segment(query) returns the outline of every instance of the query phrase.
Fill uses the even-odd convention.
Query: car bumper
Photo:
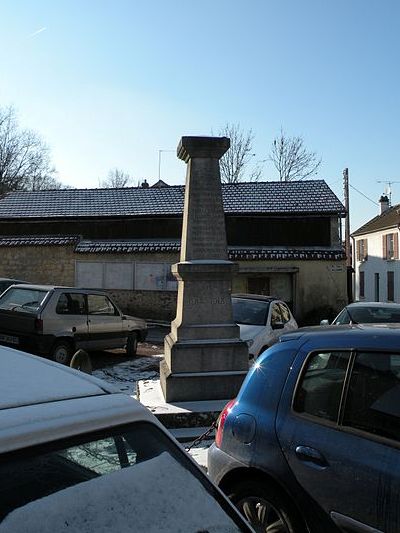
[[[228,454],[222,450],[213,443],[208,450],[207,460],[208,474],[209,476],[216,485],[220,485],[221,481],[225,476],[226,474],[235,469],[248,467],[249,466],[239,461]]]

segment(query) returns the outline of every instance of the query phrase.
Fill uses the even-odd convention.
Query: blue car
[[[257,531],[280,533],[375,532],[400,533],[400,328],[393,325],[354,325],[301,329],[281,337],[280,342],[264,352],[251,369],[237,397],[228,404],[220,415],[215,442],[209,450],[208,467],[210,476],[230,498]]]

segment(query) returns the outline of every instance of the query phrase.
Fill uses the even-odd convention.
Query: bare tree
[[[62,188],[63,186],[55,177],[55,170],[51,163],[49,148],[37,134],[30,130],[20,129],[16,111],[12,106],[7,107],[0,107],[0,193],[16,190],[36,190],[52,188]]]
[[[311,152],[306,149],[304,145],[304,141],[302,137],[287,137],[282,129],[280,133],[273,141],[269,157],[279,174],[280,181],[289,181],[305,179],[316,175],[321,164],[321,159],[318,158],[315,152]]]
[[[247,180],[250,181],[256,181],[260,179],[261,175],[261,170],[256,164],[252,164],[252,158],[256,155],[253,152],[253,146],[254,136],[251,130],[247,131],[243,131],[239,124],[227,124],[217,133],[221,136],[229,137],[231,144],[229,149],[220,160],[221,181],[227,183],[234,183]]]
[[[108,172],[107,176],[104,180],[99,180],[99,186],[105,188],[121,188],[126,187],[131,185],[132,181],[132,177],[127,173],[117,168],[114,168]]]

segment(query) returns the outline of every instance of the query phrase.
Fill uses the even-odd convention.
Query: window
[[[270,304],[268,301],[257,300],[242,298],[232,298],[233,317],[233,321],[239,324],[243,324],[265,326]]]
[[[147,423],[138,423],[123,431],[113,430],[111,434],[88,441],[65,444],[60,449],[60,444],[44,451],[40,449],[38,455],[23,454],[6,462],[0,463],[0,478],[8,481],[0,486],[0,522],[11,510],[43,497],[100,477],[109,475],[119,470],[130,467],[132,483],[135,481],[137,465],[156,458],[167,458],[167,464],[181,463],[181,456],[159,429]],[[111,480],[116,478],[110,477],[111,490],[116,487]],[[100,490],[95,497],[104,497]],[[146,463],[149,467],[149,476],[151,472],[150,463]],[[86,488],[86,493],[91,493],[90,488]],[[139,478],[136,483],[140,483]]]
[[[372,434],[400,441],[400,355],[395,353],[357,353],[350,381],[343,421],[343,425],[366,431]]]
[[[41,304],[44,300],[48,292],[34,289],[23,289],[18,287],[9,289],[0,300],[0,308],[15,311],[27,312],[32,313],[36,313]]]
[[[391,233],[383,236],[382,235],[383,253],[383,258],[387,260],[398,259],[398,233]]]
[[[281,303],[280,306],[282,318],[284,323],[286,323],[290,321],[290,313],[288,308],[285,304]]]
[[[359,273],[359,298],[365,298],[365,272],[361,271]]]
[[[65,293],[61,294],[57,303],[56,310],[56,314],[62,314],[79,315],[86,314],[85,298],[83,294],[73,293]]]
[[[274,329],[278,324],[282,324],[283,323],[281,314],[279,304],[273,304],[271,312],[271,325]]]
[[[387,300],[390,301],[394,301],[394,271],[388,271],[387,274]]]
[[[116,309],[109,299],[105,296],[101,295],[88,295],[88,315],[104,315],[108,316],[119,315],[118,311]]]
[[[313,354],[308,358],[307,363],[300,382],[297,388],[293,406],[295,411],[324,419],[330,421],[337,421],[343,386],[349,359],[349,352],[319,352]]]
[[[364,261],[368,259],[368,243],[367,239],[359,239],[356,244],[357,256],[357,260],[360,261]]]

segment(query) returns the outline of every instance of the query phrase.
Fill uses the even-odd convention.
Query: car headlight
[[[250,348],[254,343],[254,339],[249,339],[245,341],[248,347]]]

